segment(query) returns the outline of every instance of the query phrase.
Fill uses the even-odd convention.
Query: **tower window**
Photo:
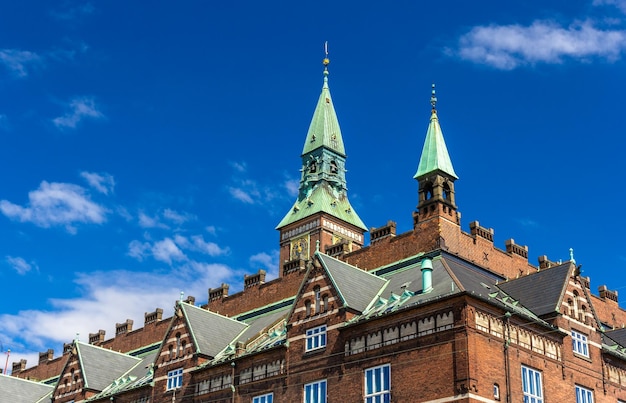
[[[444,200],[450,200],[451,196],[451,190],[450,186],[448,182],[445,182],[443,185],[443,196]]]
[[[433,187],[432,183],[429,182],[424,185],[424,190],[425,200],[430,200],[433,196]]]
[[[331,174],[336,174],[338,171],[338,169],[336,161],[334,161],[334,160],[330,162],[330,170]]]

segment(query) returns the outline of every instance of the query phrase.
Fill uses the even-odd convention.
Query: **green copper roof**
[[[324,70],[324,83],[307,135],[302,154],[306,154],[320,147],[324,146],[344,156],[345,156],[345,151],[340,128],[328,86],[328,70]]]
[[[451,176],[456,179],[458,179],[453,167],[445,142],[435,109],[433,108],[418,168],[414,178],[417,179],[432,172],[441,171]]]
[[[347,198],[342,196],[336,197],[335,193],[331,187],[327,185],[322,185],[317,187],[307,198],[297,200],[292,208],[281,221],[276,228],[278,229],[317,213],[324,212],[351,224],[365,231],[368,229],[357,214],[352,208]]]

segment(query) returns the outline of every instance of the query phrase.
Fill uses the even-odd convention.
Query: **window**
[[[590,390],[586,388],[576,385],[576,403],[593,403],[593,392]]]
[[[182,384],[183,370],[181,367],[180,369],[169,371],[167,375],[167,389],[165,390],[169,390],[176,389],[182,387]]]
[[[326,345],[326,324],[306,331],[306,351],[309,351],[325,347]]]
[[[182,355],[181,335],[182,334],[178,333],[177,332],[176,337],[176,357],[180,358]]]
[[[273,403],[273,393],[270,393],[258,396],[257,396],[253,398],[252,403]]]
[[[543,403],[542,391],[542,387],[541,372],[525,366],[522,366],[522,386],[524,398],[523,403]]]
[[[500,393],[499,384],[495,383],[494,382],[493,389],[494,399],[496,400],[500,400]]]
[[[573,345],[573,351],[578,354],[585,356],[585,357],[589,357],[587,336],[581,333],[572,330],[571,333]]]
[[[326,380],[321,380],[323,381],[319,381],[307,384],[304,387],[304,403],[326,403]]]
[[[317,314],[321,313],[321,308],[320,303],[321,305],[320,287],[318,286],[317,285],[314,289],[315,301],[315,314]]]
[[[370,368],[365,371],[365,403],[387,403],[391,401],[390,386],[390,365],[377,366],[379,367]]]

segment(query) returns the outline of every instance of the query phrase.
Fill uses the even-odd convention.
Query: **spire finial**
[[[432,87],[432,89],[430,102],[432,106],[432,111],[435,112],[436,112],[436,105],[437,101],[435,88],[435,84],[433,82]]]
[[[327,87],[328,83],[328,74],[329,76],[328,67],[330,61],[328,57],[328,41],[325,41],[324,46],[324,48],[325,56],[323,60],[324,70],[324,86]]]
[[[180,302],[183,302],[184,294],[184,293],[182,290],[180,293]]]
[[[576,262],[574,258],[574,252],[573,248],[569,248],[570,260],[571,262],[575,264]]]

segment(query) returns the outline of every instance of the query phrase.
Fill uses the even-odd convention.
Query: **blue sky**
[[[474,219],[495,231],[495,244],[503,249],[506,238],[528,246],[531,264],[544,254],[551,260],[568,260],[570,246],[596,292],[599,284],[626,293],[623,202],[626,198],[624,158],[626,123],[626,0],[515,2],[488,1],[414,2],[205,2],[26,1],[0,3],[0,280],[3,295],[0,313],[1,352],[11,349],[10,363],[26,357],[29,366],[36,364],[38,352],[53,348],[58,356],[64,343],[104,329],[112,338],[115,324],[130,318],[141,328],[144,314],[160,306],[168,316],[181,291],[205,303],[208,289],[229,282],[232,292],[242,289],[243,275],[263,268],[277,275],[278,235],[274,228],[295,200],[302,146],[322,84],[323,43],[330,42],[330,86],[346,146],[350,202],[369,228],[396,220],[399,232],[410,230],[417,197],[416,169],[429,118],[431,82],[437,83],[438,113],[458,179],[456,187],[464,231]]]

